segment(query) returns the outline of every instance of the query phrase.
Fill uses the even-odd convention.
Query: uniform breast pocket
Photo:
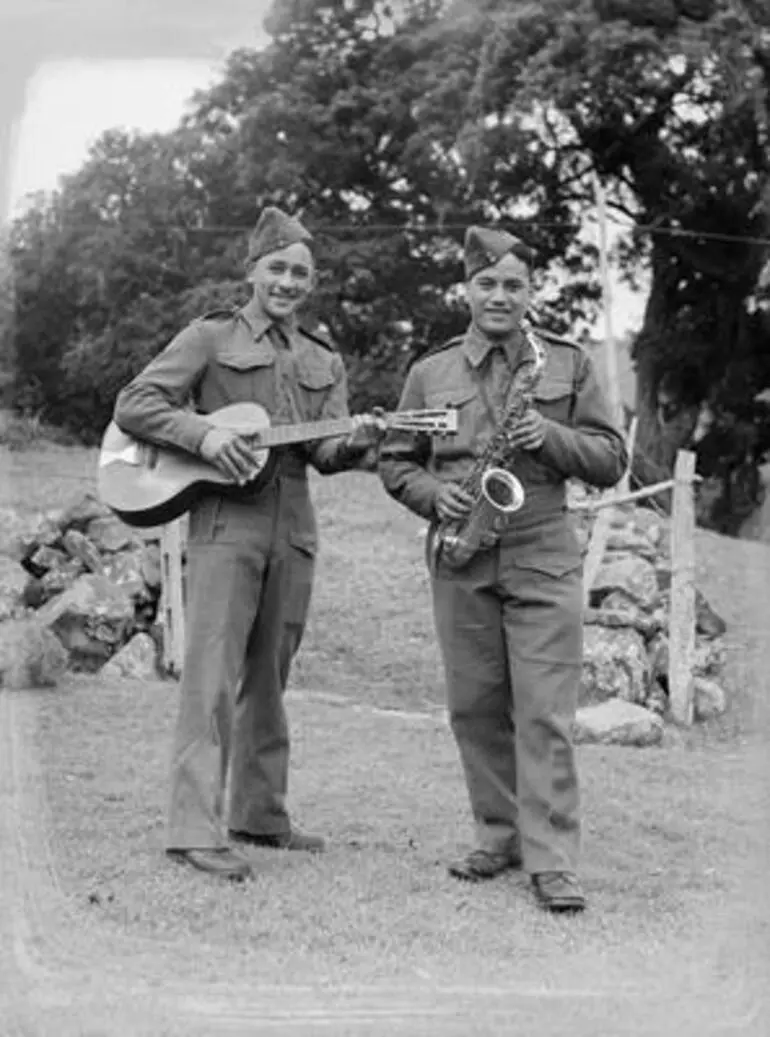
[[[217,373],[223,398],[229,403],[246,402],[258,402],[271,411],[275,393],[274,363],[246,355],[235,353],[231,354],[220,354],[217,358]]]
[[[437,455],[447,454],[454,455],[466,452],[476,438],[480,413],[477,389],[472,386],[455,386],[432,390],[425,395],[425,408],[430,409],[455,409],[457,416],[457,434],[444,438],[435,438],[434,449]]]
[[[541,384],[535,394],[535,404],[538,410],[546,417],[566,425],[570,424],[573,398],[573,386],[568,380],[550,380],[546,383]]]
[[[310,421],[318,420],[323,416],[324,406],[335,383],[333,372],[321,369],[317,370],[305,370],[298,373],[297,380],[300,409],[304,419]]]

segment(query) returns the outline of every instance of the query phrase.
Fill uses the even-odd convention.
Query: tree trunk
[[[670,473],[670,464],[666,464],[665,452],[663,448],[661,424],[659,420],[657,395],[658,379],[650,352],[644,348],[654,333],[646,314],[644,325],[636,345],[635,354],[637,382],[636,387],[636,415],[638,420],[632,474],[640,484],[645,485],[667,478]]]
[[[665,337],[666,317],[665,294],[662,277],[656,268],[660,266],[654,254],[651,287],[645,310],[643,325],[635,343],[633,353],[636,371],[636,412],[638,421],[632,475],[640,484],[645,485],[670,477],[673,466],[673,458],[665,443],[661,424],[658,393],[660,382],[660,373],[657,368],[656,346],[660,338]]]
[[[670,478],[673,472],[677,452],[690,444],[700,413],[700,403],[685,403],[666,386],[660,367],[660,344],[666,340],[672,317],[666,307],[666,294],[662,275],[655,270],[658,265],[654,256],[651,288],[645,311],[643,325],[634,346],[634,360],[636,372],[636,412],[638,420],[632,474],[633,481],[639,485],[647,485]],[[654,499],[656,504],[668,509],[671,499],[670,494],[666,493]]]
[[[709,307],[710,299],[703,299],[708,311],[702,315],[701,325],[710,327],[712,353],[698,361],[706,370],[685,368],[688,342],[677,340],[675,303],[667,289],[666,257],[653,252],[652,281],[642,328],[636,340],[633,353],[637,377],[636,409],[638,420],[632,476],[636,485],[646,485],[670,478],[679,449],[697,449],[699,471],[710,478],[698,490],[699,523],[733,536],[761,499],[757,449],[753,445],[758,435],[750,408],[749,383],[745,370],[757,351],[750,338],[757,332],[748,325],[740,286],[726,285],[719,297],[717,306]],[[694,435],[704,402],[715,408],[718,416],[710,433],[696,444]],[[666,493],[654,498],[654,503],[669,508],[672,494]]]

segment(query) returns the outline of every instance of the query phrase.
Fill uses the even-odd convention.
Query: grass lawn
[[[424,978],[439,983],[501,985],[516,977],[608,987],[710,983],[744,962],[758,905],[751,892],[755,865],[767,859],[762,796],[755,780],[764,755],[752,693],[760,631],[739,621],[747,616],[743,546],[707,535],[699,552],[702,585],[732,625],[731,669],[735,691],[728,717],[648,751],[587,747],[579,749],[585,813],[584,879],[591,909],[580,919],[553,919],[536,910],[522,877],[513,874],[487,886],[467,887],[448,878],[444,864],[471,837],[467,800],[453,743],[440,709],[442,682],[422,558],[421,524],[388,500],[374,477],[350,474],[313,482],[323,540],[312,617],[294,676],[290,707],[294,743],[291,806],[300,822],[329,836],[331,852],[318,859],[266,851],[256,854],[257,878],[242,888],[228,888],[165,861],[161,855],[168,755],[177,695],[177,684],[106,684],[97,677],[70,681],[60,690],[40,695],[39,747],[46,763],[52,845],[62,887],[75,903],[118,931],[225,949],[234,969],[256,970],[263,982]],[[78,473],[92,478],[94,453],[54,448],[13,455],[10,490],[0,504],[29,510],[62,503],[76,490]]]
[[[593,908],[584,918],[567,922],[546,918],[534,907],[519,875],[482,887],[461,886],[445,875],[444,862],[469,836],[465,794],[449,733],[442,723],[348,709],[298,693],[292,696],[291,711],[295,740],[292,800],[297,816],[329,835],[331,852],[318,859],[266,851],[254,854],[259,875],[246,889],[226,889],[165,862],[160,856],[165,799],[168,741],[176,700],[175,686],[102,685],[94,678],[45,697],[39,743],[47,761],[53,844],[63,886],[86,910],[99,911],[104,919],[144,934],[193,936],[250,955],[269,952],[260,965],[275,980],[287,968],[338,977],[348,971],[395,977],[426,972],[448,981],[502,982],[511,962],[557,951],[568,958],[588,952],[635,961],[634,971],[654,965],[654,956],[674,936],[696,945],[704,936],[698,925],[702,909],[734,891],[734,881],[717,863],[752,851],[750,831],[715,794],[712,753],[642,752],[589,748],[581,753],[586,819],[585,882]]]

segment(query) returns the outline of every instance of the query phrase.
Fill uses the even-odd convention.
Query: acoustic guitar
[[[184,514],[203,491],[214,488],[223,492],[255,494],[271,480],[278,458],[274,448],[348,434],[353,428],[353,419],[349,417],[301,424],[271,426],[269,414],[261,405],[254,403],[236,403],[205,415],[214,427],[236,430],[249,441],[255,453],[255,475],[245,486],[239,485],[213,465],[186,451],[152,445],[127,435],[112,421],[103,436],[98,466],[98,489],[102,501],[126,524],[140,528],[166,524]],[[388,429],[443,436],[457,433],[457,412],[451,408],[396,412],[381,415]]]

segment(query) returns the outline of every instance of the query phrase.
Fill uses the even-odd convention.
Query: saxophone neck
[[[533,353],[535,362],[535,367],[538,374],[541,372],[545,365],[547,357],[547,353],[545,345],[538,334],[538,330],[533,323],[530,314],[525,314],[520,323],[521,330],[527,342]]]

